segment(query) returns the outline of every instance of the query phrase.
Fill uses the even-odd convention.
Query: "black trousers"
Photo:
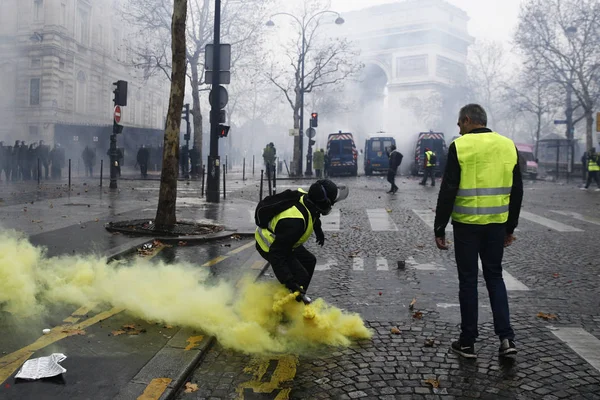
[[[595,181],[598,186],[599,189],[600,187],[600,179],[598,171],[588,171],[588,176],[585,188],[588,188],[593,180],[595,180]]]
[[[312,279],[316,265],[316,257],[303,246],[299,246],[291,252],[286,261],[286,264],[293,276],[294,281],[306,291]],[[265,253],[257,244],[256,247],[263,258],[270,263],[274,273],[280,283],[285,284],[286,277],[281,270],[273,266],[269,253]]]
[[[387,174],[387,180],[391,185],[391,191],[396,191],[398,188],[395,183],[395,180],[396,172],[390,169]]]
[[[431,185],[434,186],[435,186],[435,176],[434,167],[426,167],[424,173],[423,179],[421,182],[422,185],[425,185],[428,177],[431,177]]]

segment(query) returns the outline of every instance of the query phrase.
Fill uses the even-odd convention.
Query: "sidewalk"
[[[15,399],[33,398],[40,399],[86,398],[101,399],[136,399],[144,393],[147,399],[172,398],[215,340],[201,332],[154,324],[128,316],[125,310],[90,304],[74,311],[70,307],[52,306],[48,313],[34,320],[13,318],[0,310],[0,399]],[[95,254],[106,259],[138,257],[136,251],[141,245],[153,241],[153,237],[130,237],[120,234],[111,234],[103,228],[106,222],[155,217],[159,181],[136,181],[119,181],[119,190],[114,192],[106,188],[92,188],[79,182],[72,192],[60,192],[62,197],[36,199],[27,203],[0,206],[0,225],[5,229],[14,229],[27,235],[33,244],[47,248],[47,256]],[[225,225],[225,231],[210,237],[172,239],[176,246],[178,240],[186,241],[189,260],[196,265],[219,265],[219,270],[228,269],[238,274],[244,271],[259,275],[266,264],[258,258],[251,240],[239,241],[229,239],[234,233],[250,235],[254,230],[254,204],[244,200],[226,199],[217,204],[208,203],[200,197],[200,183],[190,181],[190,185],[179,183],[177,209],[178,219]],[[62,364],[68,372],[56,378],[29,382],[14,380],[14,375],[27,359],[50,355],[55,352],[65,353],[68,358]],[[145,332],[134,336],[123,335],[114,338],[111,332],[131,323]],[[180,251],[176,247],[163,250],[165,262],[178,262],[179,258],[171,253]],[[192,246],[193,242],[202,243],[209,239],[221,241],[199,247]],[[49,335],[41,335],[42,328],[53,328]],[[247,182],[248,190],[255,190],[255,182]],[[68,333],[83,329],[84,335]]]

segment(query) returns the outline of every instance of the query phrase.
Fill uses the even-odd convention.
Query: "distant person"
[[[11,179],[12,167],[13,147],[11,146],[3,146],[2,148],[3,154],[2,161],[2,165],[1,167],[5,174],[7,184]]]
[[[27,156],[27,167],[33,180],[37,180],[38,176],[38,152],[37,143],[31,143],[28,149]]]
[[[137,157],[137,164],[138,164],[140,168],[141,177],[146,178],[147,176],[148,164],[150,156],[150,152],[149,151],[145,146],[146,145],[142,145],[142,147],[138,150]]]
[[[44,177],[47,181],[49,179],[50,165],[50,147],[44,143],[43,139],[39,141],[38,151],[41,167],[43,167],[44,171]]]
[[[434,225],[435,243],[440,250],[448,250],[445,234],[445,229],[451,217],[454,230],[455,255],[459,281],[459,297],[461,320],[461,331],[459,339],[451,344],[452,351],[466,358],[476,358],[475,343],[478,336],[478,260],[480,259],[492,310],[495,333],[500,339],[499,356],[516,355],[515,334],[511,326],[507,292],[502,273],[502,263],[504,248],[511,245],[514,240],[513,234],[518,224],[523,195],[523,185],[518,160],[518,152],[513,141],[487,128],[487,114],[481,105],[469,104],[460,109],[458,120],[461,137],[453,141],[449,148],[448,158],[438,198]]]
[[[21,164],[19,160],[20,156],[20,147],[21,145],[19,140],[16,140],[12,150],[12,158],[11,156],[12,162],[12,181],[18,181],[22,179]]]
[[[96,157],[95,152],[87,146],[86,146],[83,151],[81,156],[84,163],[85,173],[86,176],[92,177],[93,175],[93,167],[95,163]]]
[[[54,180],[58,180],[62,179],[62,169],[64,165],[65,161],[65,155],[64,151],[61,147],[61,145],[57,143],[54,147],[50,152],[51,172],[51,178]]]
[[[191,173],[192,177],[197,177],[200,175],[201,171],[201,161],[200,152],[197,146],[194,145],[190,151]]]
[[[324,156],[324,178],[325,178],[329,177],[330,159],[328,153],[325,153]]]
[[[321,178],[323,174],[324,164],[324,153],[323,149],[322,149],[315,151],[313,158],[313,166],[315,170],[315,173],[317,178]]]
[[[425,148],[424,167],[424,174],[423,179],[419,184],[425,186],[427,181],[427,177],[431,177],[431,186],[434,187],[435,185],[435,167],[437,163],[437,157],[435,153],[429,148]]]
[[[587,166],[588,174],[586,184],[581,190],[587,190],[591,183],[594,179],[598,187],[595,191],[600,191],[600,155],[596,151],[595,147],[592,147],[587,155]]]
[[[181,147],[180,156],[180,161],[182,177],[188,179],[189,177],[189,151],[188,147],[184,145],[184,146]]]
[[[275,166],[276,153],[276,149],[273,142],[269,142],[263,151],[263,158],[267,174],[267,178],[270,179],[272,173]]]
[[[21,141],[21,145],[19,146],[18,153],[19,170],[21,171],[22,180],[27,181],[31,179],[31,171],[29,163],[29,148],[24,141]]]
[[[396,146],[392,144],[389,148],[390,152],[388,155],[389,159],[389,164],[388,171],[387,180],[391,185],[391,189],[386,193],[394,194],[398,191],[398,187],[395,183],[395,179],[397,171],[401,164],[403,156],[399,151],[398,153]]]

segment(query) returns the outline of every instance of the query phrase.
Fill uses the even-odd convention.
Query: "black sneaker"
[[[509,339],[503,339],[499,348],[499,355],[502,356],[507,356],[516,355],[517,351],[514,341]]]
[[[466,358],[471,358],[473,359],[477,357],[476,353],[475,355],[474,345],[464,346],[461,345],[460,341],[456,341],[452,343],[451,348],[452,351]]]

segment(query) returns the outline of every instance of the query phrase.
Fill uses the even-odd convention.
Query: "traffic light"
[[[316,141],[314,140],[309,140],[309,144],[310,146],[314,146],[316,143]]]
[[[113,90],[114,95],[114,99],[113,100],[115,105],[123,106],[127,106],[127,96],[128,82],[126,81],[120,80],[112,84],[116,86],[116,87],[114,91]]]
[[[190,121],[189,117],[190,113],[190,109],[189,111],[190,106],[188,102],[187,104],[184,104],[184,107],[182,113],[182,118],[187,122],[189,122]]]
[[[230,129],[230,126],[229,126],[221,124],[219,126],[219,130],[218,132],[219,138],[223,138],[227,137]]]
[[[318,113],[312,112],[314,113],[311,113],[310,127],[314,128],[318,127]]]

